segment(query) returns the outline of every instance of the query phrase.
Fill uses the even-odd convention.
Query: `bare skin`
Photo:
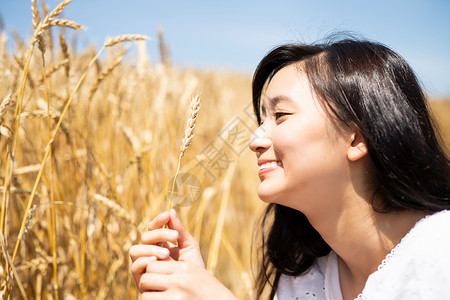
[[[363,137],[356,127],[338,127],[330,119],[312,92],[299,64],[285,67],[276,73],[269,84],[263,99],[263,125],[256,131],[250,147],[256,154],[263,170],[259,172],[261,183],[258,189],[258,195],[265,202],[281,204],[302,211],[314,227],[338,256],[338,265],[341,289],[344,299],[354,299],[362,290],[370,274],[374,272],[385,257],[426,213],[411,211],[396,212],[383,214],[375,212],[371,204],[371,199],[374,189],[371,185],[367,148]],[[276,166],[264,167],[266,162],[276,162]]]
[[[401,240],[419,219],[427,215],[422,212],[407,211],[382,214],[375,212],[370,203],[373,192],[368,166],[367,149],[364,139],[359,131],[353,127],[337,128],[315,97],[299,67],[290,65],[277,72],[269,83],[263,102],[263,112],[264,122],[251,138],[250,148],[258,157],[260,183],[257,194],[264,202],[280,204],[303,212],[313,226],[337,254],[341,290],[344,300],[353,299],[362,291],[370,274],[374,272],[385,257]],[[236,299],[215,277],[205,270],[197,243],[185,229],[173,212],[160,214],[149,224],[149,231],[142,236],[142,244],[134,246],[129,250],[133,262],[132,271],[144,299],[219,299]],[[178,241],[178,247],[173,247],[168,241]],[[169,229],[161,229],[167,222]]]
[[[370,274],[376,271],[378,267],[386,256],[401,240],[405,236],[418,220],[424,217],[425,213],[419,212],[406,211],[397,213],[381,214],[372,212],[364,218],[360,217],[356,225],[349,222],[343,223],[346,218],[341,218],[341,221],[328,221],[327,223],[313,224],[321,234],[324,239],[338,255],[338,264],[340,285],[342,294],[344,300],[350,299],[354,299],[361,293]],[[336,226],[343,229],[336,230]]]
[[[149,230],[142,235],[142,243],[131,247],[129,251],[132,262],[132,271],[137,285],[142,294],[142,299],[213,299],[236,299],[232,293],[209,272],[205,268],[198,244],[186,230],[176,215],[175,209],[170,212],[164,212],[153,219],[148,226]],[[177,240],[177,247],[170,243]],[[166,223],[169,228],[162,228]]]

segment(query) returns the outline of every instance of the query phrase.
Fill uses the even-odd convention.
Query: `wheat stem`
[[[53,263],[53,285],[54,289],[55,299],[58,300],[58,293],[57,268],[56,238],[56,217],[54,193],[54,168],[52,156],[53,156],[52,145],[49,146],[50,168],[50,187],[51,217],[51,237],[50,237],[52,253]],[[49,142],[51,139],[51,128],[50,105],[50,101],[48,93],[48,86],[47,82],[45,57],[43,51],[42,53],[43,73],[44,93],[47,105],[47,124],[48,136]]]
[[[227,171],[226,177],[224,179],[222,187],[223,193],[221,200],[218,219],[212,241],[212,244],[208,255],[207,270],[214,274],[217,264],[219,252],[220,244],[222,237],[223,229],[225,220],[225,216],[228,203],[230,196],[230,187],[236,164],[233,164]]]
[[[14,167],[14,153],[17,141],[18,133],[18,128],[20,121],[20,113],[22,108],[24,92],[28,72],[33,50],[34,48],[34,44],[32,44],[28,51],[26,58],[22,76],[20,84],[18,90],[18,94],[15,109],[14,117],[13,136],[11,148],[9,153],[10,159],[6,159],[5,169],[4,192],[2,200],[2,207],[0,219],[0,231],[4,233],[5,223],[6,209],[6,205],[9,194],[8,189],[12,175],[12,171]]]
[[[50,26],[55,26],[66,27],[71,28],[77,30],[83,30],[87,29],[83,26],[72,21],[64,19],[56,19],[50,22]]]
[[[34,37],[32,41],[32,45],[33,45],[41,39],[44,32],[47,29],[51,26],[52,21],[56,19],[56,18],[63,10],[66,6],[72,2],[72,0],[66,0],[62,2],[49,14],[40,22],[38,27],[34,29]]]
[[[196,121],[200,107],[200,99],[199,95],[192,98],[190,105],[190,112],[189,117],[187,121],[185,130],[185,134],[182,140],[182,144],[180,148],[180,154],[178,158],[178,164],[176,172],[173,180],[171,189],[170,193],[170,197],[168,210],[169,212],[172,206],[173,194],[177,177],[179,174],[181,163],[182,158],[185,152],[190,145],[194,136],[194,130],[196,123]]]
[[[97,54],[92,58],[83,74],[80,77],[75,88],[68,99],[59,119],[58,123],[56,125],[52,136],[50,140],[45,149],[45,153],[43,158],[41,162],[41,167],[38,173],[33,186],[31,195],[29,197],[22,223],[12,257],[13,262],[17,254],[18,249],[25,227],[27,216],[32,204],[32,202],[42,175],[46,161],[49,156],[51,147],[50,146],[53,142],[55,137],[58,132],[63,120],[74,97],[84,80],[87,74],[87,72],[90,68],[95,62],[103,51],[105,48],[101,48]],[[5,192],[7,186],[5,184]]]
[[[12,260],[7,250],[6,243],[2,232],[0,232],[0,243],[3,255],[7,264],[9,264],[20,291],[22,295],[23,299],[28,299],[26,293],[16,269],[13,264]]]
[[[97,91],[98,87],[103,80],[121,63],[127,50],[122,52],[121,52],[118,57],[114,60],[113,64],[99,74],[96,81],[91,88],[89,93],[88,100],[91,100],[93,95]],[[89,101],[88,116],[90,116],[91,101]],[[91,120],[88,117],[87,120]]]
[[[25,85],[35,44],[40,41],[45,30],[49,27],[49,23],[57,17],[62,11],[72,0],[66,0],[61,3],[48,15],[39,24],[34,31],[34,37],[31,43],[31,45],[27,53],[23,70],[22,78],[18,90],[18,94],[14,116],[15,120],[13,130],[13,141],[10,154],[10,159],[8,159],[5,168],[5,175],[4,188],[5,192],[2,199],[2,209],[0,217],[0,231],[4,232],[6,209],[6,205],[8,193],[8,187],[10,183],[14,162],[14,157],[18,134],[18,127],[20,123],[20,116],[22,108]],[[33,23],[36,23],[39,18],[39,13],[36,2],[32,2],[33,18]],[[20,240],[20,237],[16,243],[17,247]],[[15,256],[14,253],[12,259],[14,260]],[[19,232],[19,235],[24,234]],[[29,210],[28,206],[27,210]]]

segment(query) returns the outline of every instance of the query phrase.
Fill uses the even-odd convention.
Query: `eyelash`
[[[277,120],[282,117],[290,114],[282,112],[277,112],[273,114],[274,118],[276,119],[274,120]]]
[[[276,122],[278,120],[282,117],[288,115],[290,115],[290,113],[280,112],[275,112],[271,114],[274,118]],[[263,125],[266,118],[263,116],[262,115],[261,122],[259,125]]]

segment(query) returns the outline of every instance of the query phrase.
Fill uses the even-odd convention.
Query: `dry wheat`
[[[194,129],[196,125],[197,116],[200,109],[200,98],[198,94],[197,96],[193,97],[190,104],[190,112],[186,125],[184,138],[182,140],[182,144],[180,148],[180,156],[183,156],[185,152],[190,145],[194,136]]]
[[[170,198],[168,208],[169,212],[172,206],[173,195],[175,187],[176,181],[180,171],[181,161],[184,154],[190,145],[194,136],[194,130],[200,108],[200,97],[201,96],[197,95],[191,99],[190,106],[190,111],[185,128],[185,132],[180,149],[180,153],[179,155],[177,169],[175,175],[173,179],[172,185],[170,193]]]
[[[40,13],[37,5],[37,1],[35,0],[31,0],[32,4],[32,18],[33,28],[36,30],[39,25],[40,21],[41,21],[40,17]]]
[[[112,72],[122,61],[126,52],[126,50],[122,52],[118,55],[118,57],[114,60],[113,64],[99,74],[96,81],[91,88],[89,94],[88,99],[91,99],[94,94],[97,90],[97,89],[100,84],[108,75],[112,73]]]
[[[62,29],[59,33],[59,40],[61,49],[64,59],[69,61],[69,62],[66,66],[65,64],[65,69],[66,77],[69,77],[70,71],[70,62],[69,57],[68,46],[64,37]]]
[[[103,47],[105,48],[110,47],[116,44],[126,41],[148,40],[150,40],[151,39],[147,36],[138,34],[126,34],[128,35],[123,35],[107,39],[105,42]]]
[[[51,22],[50,21],[50,26],[55,26],[66,27],[71,28],[77,30],[83,30],[87,29],[83,26],[72,21],[64,19],[56,19]]]
[[[47,77],[59,70],[61,67],[65,67],[70,64],[68,63],[70,62],[69,59],[64,59],[55,65],[50,68],[50,69],[46,71],[46,74],[41,77],[38,82],[41,84],[44,82],[44,76]]]
[[[14,104],[15,100],[15,98],[12,98],[10,92],[3,100],[1,104],[0,105],[0,118],[4,116],[7,110],[10,105]]]
[[[102,195],[98,194],[93,194],[93,198],[103,204],[110,209],[110,210],[114,212],[114,215],[124,219],[131,223],[134,223],[125,209],[122,208],[122,207],[112,200]]]
[[[95,96],[99,101],[98,105],[92,105],[91,134],[88,141],[84,133],[90,91],[100,73],[108,69],[113,60],[104,59],[94,60],[99,71],[90,68],[84,81],[78,86],[79,78],[83,75],[96,52],[93,47],[74,49],[77,42],[69,40],[64,27],[59,27],[60,47],[52,48],[46,31],[47,51],[46,58],[53,58],[45,75],[48,76],[48,94],[51,98],[50,116],[65,120],[59,125],[64,133],[54,137],[53,157],[55,172],[56,235],[59,294],[63,299],[137,299],[139,292],[132,277],[128,249],[133,244],[139,243],[139,233],[144,232],[149,221],[165,207],[168,193],[164,188],[168,178],[174,175],[167,165],[175,164],[179,154],[180,130],[192,128],[187,137],[195,135],[195,143],[189,138],[183,138],[182,146],[191,143],[186,151],[198,152],[202,155],[181,166],[180,173],[187,171],[199,178],[203,192],[199,201],[191,206],[178,206],[179,214],[188,231],[193,233],[218,278],[229,287],[239,299],[253,299],[247,273],[251,275],[250,250],[252,226],[263,207],[254,194],[258,181],[254,173],[254,160],[249,151],[245,151],[238,157],[224,146],[222,150],[234,160],[235,172],[225,177],[218,175],[214,182],[203,180],[207,171],[216,172],[205,157],[206,147],[223,133],[229,120],[235,120],[237,114],[243,113],[242,99],[250,99],[251,76],[214,71],[202,71],[165,66],[150,60],[139,68],[117,66],[112,76],[120,70],[120,80],[105,79],[101,84],[109,87],[97,90]],[[16,36],[16,46],[1,49],[0,92],[0,123],[9,126],[18,140],[15,150],[15,163],[7,168],[10,139],[1,136],[0,179],[11,183],[0,186],[0,196],[7,195],[10,200],[2,203],[3,222],[0,232],[4,234],[6,245],[0,251],[0,293],[9,293],[11,299],[23,299],[9,262],[4,256],[10,254],[18,238],[24,216],[28,238],[22,237],[15,261],[17,278],[22,282],[27,297],[31,299],[56,299],[53,284],[51,228],[49,192],[51,188],[49,172],[50,163],[45,165],[42,151],[48,140],[47,125],[42,119],[25,120],[17,126],[11,126],[15,104],[23,100],[23,109],[17,110],[17,118],[44,117],[46,112],[41,61],[34,56],[27,68],[27,46]],[[181,99],[189,105],[189,97],[199,86],[203,86],[201,116],[196,126],[186,125],[186,119],[175,114],[179,109]],[[449,120],[448,108],[432,103],[443,121]],[[63,105],[73,100],[70,108],[63,114]],[[146,129],[152,133],[152,139],[144,139]],[[39,171],[43,168],[42,181],[36,181]],[[443,124],[445,138],[450,127]],[[14,54],[20,61],[20,69],[14,61]],[[33,89],[26,81],[34,78]],[[20,76],[26,68],[30,76]],[[41,8],[41,17],[49,15]],[[129,165],[138,160],[141,169],[135,165]],[[119,127],[119,121],[126,125],[126,129]],[[209,169],[198,167],[203,162]],[[58,131],[57,126],[52,126],[52,132]],[[247,115],[243,114],[241,120],[247,120]],[[82,244],[82,233],[87,236]],[[149,44],[157,50],[159,45]],[[18,92],[23,83],[23,91]]]
[[[56,19],[57,16],[61,14],[65,7],[73,1],[71,0],[65,0],[56,6],[55,8],[50,14],[46,15],[44,19],[40,22],[38,27],[36,29],[35,27],[34,36],[32,43],[33,45],[41,39],[45,31],[46,30],[51,26],[51,22]]]

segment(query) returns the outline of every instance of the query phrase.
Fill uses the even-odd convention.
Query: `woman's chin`
[[[277,199],[278,197],[279,199],[279,193],[273,189],[270,188],[263,185],[263,184],[260,184],[259,188],[258,186],[258,196],[263,202],[270,203],[275,203]]]

